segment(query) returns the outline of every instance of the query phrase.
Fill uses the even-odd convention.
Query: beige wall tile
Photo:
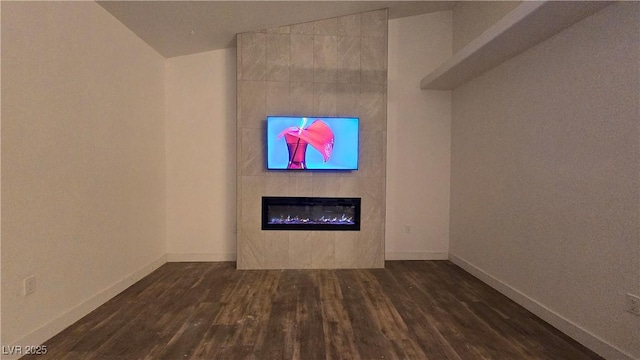
[[[259,128],[263,126],[263,122],[266,117],[266,111],[265,107],[266,101],[266,83],[263,81],[238,81],[238,111],[237,115],[239,126],[245,128]]]
[[[312,22],[306,22],[308,23],[304,23],[291,25],[291,34],[313,34],[314,32],[314,23]]]
[[[301,173],[300,176],[295,176],[295,189],[294,196],[309,196],[312,192],[313,187],[312,184],[312,177],[310,173]]]
[[[358,232],[354,231],[343,231],[335,233],[335,268],[357,268],[359,264],[357,260],[356,243],[357,245]]]
[[[242,235],[242,241],[238,243],[238,254],[237,252],[238,261],[237,266],[241,269],[263,269],[265,265],[264,262],[265,240],[264,234],[260,229],[255,227],[255,224],[242,224],[240,232]]]
[[[319,172],[313,173],[312,180],[312,191],[311,195],[315,197],[336,197],[336,187],[335,182],[336,178],[330,173]]]
[[[244,33],[240,34],[237,34],[236,37],[236,79],[237,81],[242,80],[243,76],[241,75],[243,74],[242,69],[242,54]]]
[[[387,143],[388,135],[387,131],[381,131],[380,135],[382,139],[381,143],[381,147],[382,157],[384,157],[384,159],[380,164],[380,169],[382,176],[380,177],[383,183],[382,185],[383,189],[382,189],[384,193],[385,190],[387,162],[386,160],[387,156]]]
[[[331,231],[313,231],[310,236],[312,240],[312,268],[326,268],[328,269],[335,268],[335,233]]]
[[[306,116],[314,115],[314,87],[312,82],[304,82],[300,83],[296,82],[290,82],[290,96],[291,100],[290,104],[291,115]]]
[[[369,13],[365,16],[358,14],[268,30],[262,33],[238,37],[238,79],[250,76],[264,81],[238,81],[238,173],[256,175],[238,177],[238,268],[332,268],[383,267],[384,236],[380,226],[384,221],[384,156],[386,129],[386,11]],[[264,120],[267,114],[311,116],[356,116],[361,118],[360,170],[352,172],[286,172],[264,171],[264,162]],[[361,232],[311,231],[260,231],[261,197],[265,195],[282,196],[362,197],[363,201],[363,219],[367,224]],[[264,78],[259,77],[261,67],[264,68]]]
[[[361,77],[360,68],[361,60],[360,56],[361,50],[361,37],[349,36],[339,36],[337,44],[337,82],[342,83],[351,83],[353,84],[360,83],[360,75]]]
[[[239,223],[244,226],[244,224],[259,223],[261,218],[261,197],[266,193],[266,184],[264,176],[242,176],[241,180],[243,192],[241,198],[242,203],[241,206],[242,216]]]
[[[234,228],[236,233],[236,246],[239,242],[239,239],[241,239],[241,234],[240,221],[242,217],[242,176],[238,175],[241,173],[237,170],[236,179],[236,215]]]
[[[363,13],[361,15],[361,26],[362,36],[373,37],[387,37],[387,9],[382,9],[384,10],[380,10]]]
[[[314,38],[314,82],[319,83],[335,83],[337,79],[337,36],[315,35]]]
[[[361,44],[361,82],[367,84],[385,84],[387,76],[386,70],[387,68],[387,39],[384,37],[379,38],[375,37],[362,37]]]
[[[375,177],[382,178],[384,175],[384,164],[386,157],[383,151],[384,133],[379,131],[360,131],[360,145],[361,151],[359,159],[362,166],[361,171],[357,176],[370,177]]]
[[[313,22],[314,28],[314,34],[319,35],[338,35],[338,23],[337,18],[328,18],[330,19],[325,19]]]
[[[386,84],[361,84],[360,87],[359,110],[359,114],[362,120],[361,127],[361,131],[381,131],[386,129],[387,109],[386,88]]]
[[[333,83],[314,83],[314,110],[313,114],[319,116],[332,116],[336,115],[337,111],[337,84]]]
[[[289,247],[288,251],[289,257],[289,268],[306,269],[312,268],[313,238],[309,235],[312,233],[305,231],[289,231]]]
[[[346,36],[361,36],[361,14],[355,14],[351,15],[344,16],[337,18],[337,24],[338,30],[336,34]]]
[[[266,269],[278,269],[289,268],[289,238],[288,231],[264,231],[265,235],[264,256],[263,262]]]
[[[242,80],[266,80],[266,34],[260,33],[245,33],[241,34],[242,38],[240,51],[242,52],[241,62]]]
[[[361,230],[358,234],[355,251],[357,254],[356,258],[359,268],[375,268],[384,267],[384,246],[380,246],[383,233],[380,233],[381,228],[379,222],[363,222],[361,224]]]
[[[352,176],[347,176],[335,177],[335,196],[340,197],[361,197],[360,184],[360,179],[354,175]]]
[[[314,76],[314,35],[291,35],[291,61],[290,80],[293,82],[313,82]]]
[[[266,34],[266,80],[273,81],[289,81],[290,77],[290,63],[291,41],[290,35],[286,34]]]
[[[285,175],[286,176],[266,176],[265,179],[266,187],[266,191],[265,195],[270,196],[294,196],[295,194],[296,179]]]
[[[384,210],[382,204],[376,196],[371,194],[365,194],[361,196],[362,200],[361,217],[361,221],[374,222],[382,222],[384,218]]]
[[[289,82],[276,82],[268,81],[266,84],[266,115],[290,115],[290,86]]]
[[[241,128],[240,133],[241,153],[240,157],[241,161],[240,168],[241,175],[245,176],[252,175],[262,175],[265,168],[265,159],[266,145],[264,137],[264,130],[255,128]]]
[[[337,84],[336,89],[336,115],[339,116],[360,117],[360,84]],[[363,124],[360,124],[361,130]]]

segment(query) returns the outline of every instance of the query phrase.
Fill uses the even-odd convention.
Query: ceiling
[[[219,49],[235,47],[235,34],[239,33],[266,29],[384,8],[389,8],[390,19],[441,11],[450,10],[456,5],[453,1],[308,1],[97,1],[100,5],[164,57],[168,58]]]

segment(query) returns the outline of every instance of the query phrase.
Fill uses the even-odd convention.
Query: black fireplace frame
[[[290,230],[325,231],[329,230],[334,231],[360,231],[361,205],[361,198],[329,197],[280,197],[266,196],[262,198],[262,230]],[[354,206],[354,214],[353,218],[354,224],[269,224],[267,205],[285,206],[289,205],[302,206]]]

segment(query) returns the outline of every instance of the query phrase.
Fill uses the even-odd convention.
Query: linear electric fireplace
[[[361,198],[355,198],[298,197],[262,197],[262,230],[343,230],[360,231],[360,214]]]

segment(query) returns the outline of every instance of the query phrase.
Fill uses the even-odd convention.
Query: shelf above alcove
[[[525,1],[494,24],[477,38],[472,41],[434,71],[421,80],[420,87],[424,90],[452,90],[490,69],[558,33],[612,3],[611,2],[559,1]]]

